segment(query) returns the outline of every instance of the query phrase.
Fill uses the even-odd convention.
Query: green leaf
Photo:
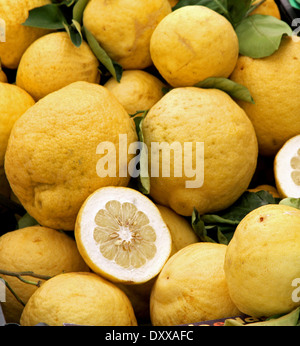
[[[198,5],[204,6],[209,8],[222,15],[229,20],[234,27],[244,18],[247,16],[251,8],[252,0],[194,0],[180,0],[172,9],[173,11],[185,6]],[[262,0],[263,2],[266,0]]]
[[[91,49],[97,58],[105,67],[118,82],[120,82],[122,75],[123,70],[121,66],[112,60],[105,51],[100,45],[96,39],[89,30],[85,27],[83,27],[83,31],[85,35],[87,41]]]
[[[227,19],[231,22],[234,27],[239,23],[248,15],[249,11],[250,7],[251,9],[252,0],[237,0],[239,1],[233,0],[227,0],[227,7],[229,14],[228,18]]]
[[[148,169],[148,155],[141,149],[139,167],[140,169],[140,173],[138,183],[138,187],[139,191],[146,195],[150,194],[150,179]],[[142,130],[142,124],[144,119],[148,112],[148,110],[144,111],[139,111],[135,114],[133,118],[135,123],[139,141],[144,144],[144,138]]]
[[[73,19],[81,25],[82,23],[83,13],[87,4],[89,0],[78,0],[74,6],[73,9]]]
[[[285,198],[283,199],[278,203],[281,204],[293,207],[299,209],[300,209],[300,198]]]
[[[207,7],[223,15],[224,14],[228,15],[227,4],[227,0],[181,0],[171,9],[174,11],[180,8],[185,6],[198,5]]]
[[[254,103],[254,101],[249,91],[246,87],[231,80],[226,78],[218,77],[210,77],[194,85],[195,87],[206,88],[213,88],[221,90],[229,94],[231,97],[242,100],[247,102]]]
[[[25,26],[35,27],[54,30],[64,29],[64,24],[66,21],[63,13],[59,7],[55,4],[48,4],[43,6],[35,8],[29,11],[29,16],[23,24]]]
[[[80,46],[82,43],[83,39],[81,31],[81,27],[79,23],[77,21],[73,20],[72,19],[72,24],[70,25],[66,23],[64,23],[64,27],[70,38],[72,42],[76,47],[80,47]]]
[[[279,203],[279,199],[275,199],[269,192],[261,190],[263,191],[253,192],[246,191],[233,205],[217,214],[206,214],[200,215],[196,209],[194,209],[191,222],[192,228],[202,241],[215,242],[228,245],[231,240],[236,228],[242,219],[251,211],[261,206],[268,204],[275,204]]]
[[[20,229],[32,226],[38,225],[38,222],[31,216],[27,213],[23,216],[23,217],[19,219],[18,224],[18,228]]]
[[[271,55],[279,48],[283,35],[292,35],[292,30],[288,24],[272,16],[254,14],[243,19],[235,29],[239,42],[239,50],[240,54],[254,58],[263,58]]]

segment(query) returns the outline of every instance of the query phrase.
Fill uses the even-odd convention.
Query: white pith
[[[298,135],[289,140],[281,149],[278,153],[276,157],[275,164],[275,170],[277,179],[277,183],[282,191],[289,197],[300,198],[300,185],[295,184],[295,174],[300,174],[300,169],[292,167],[292,163],[299,158],[300,159],[299,151],[300,149],[300,135]]]
[[[167,227],[163,220],[159,211],[155,205],[148,198],[137,191],[127,188],[120,188],[108,187],[101,189],[95,193],[85,202],[81,217],[80,227],[81,231],[80,233],[82,245],[96,267],[92,270],[99,268],[110,275],[117,280],[124,281],[145,281],[157,275],[168,258],[171,250],[171,236]],[[95,240],[93,235],[96,227],[95,216],[100,209],[105,209],[106,203],[111,200],[115,200],[121,203],[129,202],[135,205],[139,210],[146,214],[149,219],[149,225],[155,230],[156,238],[154,242],[156,249],[156,253],[154,257],[138,268],[131,267],[125,268],[119,265],[113,260],[105,258],[99,249],[99,243]],[[122,225],[118,233],[119,239],[127,241],[131,241],[131,236],[128,232],[128,227]]]

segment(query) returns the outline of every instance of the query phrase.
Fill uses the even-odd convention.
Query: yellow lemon
[[[172,247],[170,257],[181,249],[191,244],[199,241],[199,239],[193,230],[191,223],[187,219],[176,213],[171,209],[167,207],[160,205],[156,204],[156,205],[160,212],[165,222],[168,227],[171,234],[172,240]]]
[[[99,83],[100,79],[100,73],[98,69],[99,62],[85,41],[78,48],[73,44],[69,36],[66,32],[55,32],[44,36],[38,39],[28,47],[22,57],[17,71],[16,84],[28,92],[36,101],[52,92],[58,90],[67,85],[77,81],[84,81],[94,83]]]
[[[178,3],[179,0],[168,0],[172,8],[174,6]]]
[[[7,82],[7,77],[5,73],[1,68],[0,66],[0,82],[5,83]]]
[[[192,323],[197,322],[234,316],[241,314],[232,301],[229,295],[223,267],[227,246],[222,244],[198,242],[185,247],[172,256],[167,262],[163,268],[156,281],[151,292],[150,303],[151,322],[155,326],[168,326]]]
[[[0,56],[2,63],[2,65],[10,69],[16,69],[23,54],[30,44],[43,35],[49,33],[49,30],[31,27],[22,25],[28,17],[30,9],[31,9],[52,3],[50,0],[4,0],[0,2],[0,13],[1,19],[3,19],[5,23],[5,42],[0,42]]]
[[[133,155],[127,155],[119,165],[119,134],[126,135],[127,144],[125,148],[138,139],[133,121],[123,107],[107,89],[97,84],[79,81],[65,87],[44,97],[19,118],[15,125],[11,134],[5,158],[5,168],[7,177],[14,193],[31,216],[35,218],[41,225],[56,229],[73,230],[78,211],[86,198],[97,189],[103,186],[114,185],[127,185],[130,179],[129,174],[119,175],[119,168],[126,166]],[[99,164],[99,160],[106,160],[105,149],[102,144],[109,143],[113,150],[108,158],[112,160],[116,170],[109,175],[105,170],[105,165]]]
[[[279,48],[275,53],[268,57],[259,59],[255,59],[244,56],[240,56],[234,71],[231,77],[232,80],[245,86],[248,88],[256,104],[252,104],[242,101],[237,101],[239,105],[243,108],[252,122],[256,132],[258,140],[260,154],[264,156],[274,156],[286,141],[290,138],[300,133],[300,100],[298,96],[298,88],[300,81],[300,66],[299,62],[300,48],[300,41],[296,42],[292,37],[284,37]]]
[[[122,65],[123,69],[144,69],[152,64],[149,48],[151,36],[156,26],[165,16],[171,12],[171,7],[168,0],[145,0],[141,2],[140,0],[119,0],[115,1],[97,0],[90,0],[84,11],[83,20],[84,26],[92,33],[111,58]]]
[[[58,275],[48,280],[32,295],[23,311],[20,322],[22,326],[33,326],[41,322],[43,322],[51,326],[61,326],[68,323],[86,326],[136,326],[137,324],[133,309],[129,300],[123,291],[110,282],[93,273],[81,272],[72,272]]]
[[[142,129],[145,143],[148,149],[149,157],[150,195],[159,204],[169,207],[182,216],[191,216],[195,207],[201,214],[223,209],[232,204],[247,188],[255,171],[257,159],[257,142],[253,126],[243,110],[224,92],[214,89],[204,89],[191,87],[173,89],[152,107],[143,122]]]
[[[280,197],[278,192],[276,188],[276,187],[266,184],[261,184],[263,185],[259,185],[254,188],[248,189],[247,191],[251,192],[266,191],[270,193],[274,198],[278,198]]]
[[[0,167],[3,167],[4,163],[4,158],[8,142],[9,137],[13,126],[17,119],[27,110],[32,106],[33,106],[35,102],[31,96],[25,91],[21,88],[15,85],[7,83],[0,83]]]
[[[267,15],[273,16],[279,19],[281,19],[281,15],[277,4],[274,0],[265,0],[262,4],[258,6],[255,10],[250,13],[250,15],[256,14]],[[261,1],[259,0],[257,0],[252,4],[256,4]]]
[[[148,110],[164,95],[163,90],[164,85],[162,81],[155,76],[145,71],[139,70],[128,70],[123,72],[122,77],[120,82],[116,82],[115,78],[111,78],[103,85],[109,90],[113,93],[129,114],[134,114],[138,111],[144,111]]]
[[[283,198],[292,197],[296,198],[300,198],[300,134],[288,140],[279,151],[276,156],[274,162],[274,172],[276,185],[280,195]]]
[[[89,196],[80,209],[76,222],[75,231],[75,237],[79,251],[86,262],[93,271],[112,281],[133,284],[143,283],[150,280],[159,273],[171,252],[172,240],[169,230],[154,203],[147,197],[136,190],[124,187],[111,187],[107,186],[98,190]]]
[[[258,208],[248,214],[239,224],[228,246],[225,259],[224,268],[230,296],[240,311],[251,316],[264,317],[290,312],[300,304],[293,296],[295,281],[300,275],[300,261],[299,257],[300,245],[300,209],[278,204],[270,204]]]
[[[155,29],[151,38],[150,47],[151,57],[155,66],[163,77],[171,86],[176,87],[191,86],[209,77],[228,77],[235,67],[239,53],[238,38],[231,24],[225,17],[206,7],[202,6],[185,6],[174,11],[163,19]]]
[[[51,229],[38,226],[34,226],[16,230],[6,233],[0,237],[0,270],[4,270],[12,272],[32,272],[39,275],[52,276],[65,272],[76,271],[89,271],[89,269],[79,254],[75,241],[71,237],[64,233]],[[20,317],[23,310],[23,306],[12,294],[7,288],[6,291],[6,302],[2,303],[4,314],[7,322],[19,323]],[[37,286],[23,282],[15,277],[0,274],[2,278],[6,280],[18,297],[26,304],[31,295],[36,291]],[[38,282],[38,281],[45,282],[43,279],[35,278],[25,275],[24,278],[29,281]]]
[[[172,209],[156,204],[170,232],[172,239],[172,246],[170,256],[171,256],[183,248],[191,244],[198,242],[199,240],[192,228],[190,223],[183,217],[175,213]],[[127,295],[131,301],[137,318],[138,320],[150,322],[150,293],[157,276],[143,284],[129,285],[120,284],[119,286]]]

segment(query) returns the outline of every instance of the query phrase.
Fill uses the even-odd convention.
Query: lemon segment
[[[78,215],[75,228],[75,237],[79,250],[86,262],[93,271],[115,282],[138,283],[146,282],[159,273],[170,254],[172,245],[171,235],[158,209],[152,201],[139,192],[130,188],[114,187],[105,187],[94,192],[85,202],[81,208]]]
[[[274,172],[276,184],[279,193],[282,198],[289,197],[300,198],[300,135],[297,135],[286,142],[276,155],[274,162]]]

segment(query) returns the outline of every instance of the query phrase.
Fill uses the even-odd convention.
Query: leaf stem
[[[31,271],[15,272],[4,270],[0,269],[0,274],[4,275],[17,277],[19,280],[25,283],[34,285],[38,287],[40,286],[41,282],[40,280],[38,281],[37,282],[24,279],[23,276],[29,276],[40,279],[45,280],[47,280],[51,278],[51,276],[49,276],[37,274]]]

